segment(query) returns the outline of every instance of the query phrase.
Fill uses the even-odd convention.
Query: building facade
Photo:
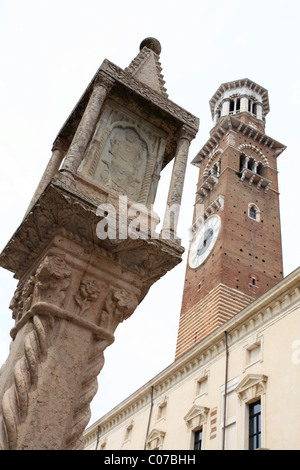
[[[222,84],[209,102],[214,125],[207,142],[192,161],[200,169],[191,231],[193,238],[190,246],[184,286],[175,360],[172,364],[87,429],[84,435],[86,450],[209,450],[300,449],[300,409],[298,400],[300,357],[299,317],[300,313],[300,268],[283,279],[277,167],[276,159],[286,147],[265,134],[265,119],[269,109],[268,90],[247,79]]]
[[[300,312],[300,268],[292,273],[184,354],[159,374],[87,429],[85,433],[85,450],[92,450],[191,450],[195,449],[210,450],[244,450],[257,448],[275,450],[300,449],[300,410],[299,406],[300,366],[299,318]],[[254,418],[259,426],[252,425]]]

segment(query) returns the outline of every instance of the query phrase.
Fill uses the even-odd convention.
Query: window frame
[[[260,400],[261,404],[261,445],[260,449],[267,449],[266,434],[266,418],[265,414],[266,404],[266,390],[268,377],[266,375],[258,374],[248,374],[239,384],[236,390],[242,406],[243,412],[243,418],[242,437],[243,447],[245,450],[249,450],[249,405]]]
[[[203,438],[203,428],[201,427],[198,429],[193,430],[194,445],[193,450],[202,450]],[[201,438],[198,438],[197,440],[197,434],[200,434]],[[199,446],[199,442],[200,444],[200,449]]]
[[[248,204],[248,218],[249,218],[254,221],[259,222],[260,222],[261,218],[261,213],[259,208],[256,204],[251,202],[251,203]],[[256,216],[255,218],[250,215],[251,209],[253,208],[256,212]]]
[[[260,399],[248,404],[248,450],[256,450],[261,449],[262,433],[262,412],[261,399]],[[254,413],[254,407],[258,405],[259,403],[259,411]],[[251,423],[255,424],[252,426],[253,432],[251,432]],[[254,442],[251,444],[251,440]]]

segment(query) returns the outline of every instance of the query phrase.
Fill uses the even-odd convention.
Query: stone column
[[[221,116],[224,116],[229,115],[229,111],[230,107],[229,108],[230,103],[229,99],[227,99],[222,103]]]
[[[87,106],[73,138],[72,142],[67,153],[62,167],[62,171],[66,171],[72,174],[75,174],[81,162],[88,144],[92,136],[103,104],[114,82],[110,78],[101,76],[98,77],[95,83]]]
[[[114,340],[114,332],[119,323],[129,317],[138,305],[140,293],[138,276],[123,270],[112,262],[103,250],[89,253],[77,244],[61,236],[57,236],[45,256],[40,263],[18,287],[10,306],[16,322],[11,334],[13,340],[11,344],[9,357],[1,370],[0,393],[0,450],[74,450],[82,448],[82,434],[90,418],[90,403],[97,390],[97,377],[104,364],[104,351]]]
[[[262,104],[258,103],[257,104],[257,116],[256,114],[257,119],[263,120],[263,109]]]
[[[248,98],[246,97],[242,97],[241,100],[240,112],[248,112]]]
[[[189,148],[191,141],[195,136],[194,132],[185,125],[181,129],[176,151],[168,196],[167,203],[161,234],[162,238],[176,238],[177,226],[183,189],[188,155]]]
[[[52,154],[50,159],[37,188],[26,212],[26,216],[29,213],[33,206],[45,189],[51,180],[55,175],[58,171],[66,151],[64,142],[63,142],[58,138],[55,142],[52,149]]]

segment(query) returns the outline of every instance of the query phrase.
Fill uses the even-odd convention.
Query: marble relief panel
[[[98,183],[114,190],[134,201],[147,205],[153,204],[158,180],[162,165],[166,141],[166,134],[109,99],[105,106],[92,139],[88,147],[83,160],[79,168],[80,172],[91,177]]]

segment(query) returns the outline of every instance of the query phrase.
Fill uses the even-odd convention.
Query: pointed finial
[[[145,47],[146,47],[154,52],[158,55],[160,55],[161,51],[161,46],[160,42],[156,39],[151,37],[148,37],[141,42],[140,47],[140,51]]]

